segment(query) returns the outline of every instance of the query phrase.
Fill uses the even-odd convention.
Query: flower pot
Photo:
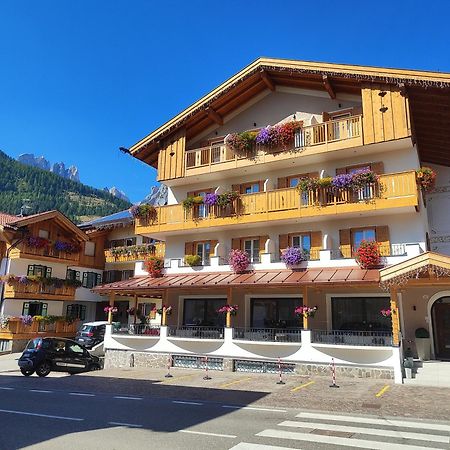
[[[419,359],[423,361],[425,361],[430,360],[431,356],[431,342],[430,338],[419,338],[415,337],[415,343]]]
[[[411,368],[405,367],[406,380],[407,379],[412,379],[413,377],[413,369]]]

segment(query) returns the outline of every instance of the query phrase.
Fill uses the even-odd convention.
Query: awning
[[[431,281],[450,276],[450,257],[442,254],[431,252],[426,252],[422,254],[380,270],[380,283],[381,287],[387,290],[392,286],[401,286],[407,284],[409,280],[416,279],[428,279]]]
[[[160,278],[153,278],[149,276],[141,276],[96,287],[92,290],[99,294],[106,294],[114,292],[119,294],[128,295],[149,292],[157,294],[167,289],[239,287],[283,287],[331,285],[368,284],[379,285],[379,270],[375,269],[367,270],[356,268],[320,268],[316,269],[292,270],[264,271],[256,271],[242,274],[224,273],[217,272],[213,273],[180,274],[166,275]]]

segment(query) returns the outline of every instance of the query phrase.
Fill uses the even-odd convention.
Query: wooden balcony
[[[42,321],[33,321],[30,325],[26,325],[18,318],[12,318],[6,326],[5,328],[0,328],[0,339],[30,339],[34,337],[44,337],[48,336],[55,337],[74,337],[77,331],[78,325],[78,320],[70,324],[63,321],[57,321],[53,323],[50,323]]]
[[[58,287],[45,285],[41,283],[31,283],[25,284],[17,283],[11,284],[7,283],[5,287],[5,298],[14,298],[38,300],[73,300],[75,295],[76,288],[73,286],[64,286]]]
[[[257,223],[278,220],[291,220],[301,218],[307,218],[370,212],[398,208],[413,208],[418,206],[419,200],[415,171],[404,172],[381,175],[378,182],[370,185],[358,191],[342,190],[337,193],[330,188],[324,188],[301,195],[296,188],[281,189],[265,192],[243,195],[232,205],[224,209],[208,208],[204,206],[195,208],[187,213],[181,204],[164,206],[157,208],[157,219],[152,222],[136,220],[136,234],[152,235],[158,233],[252,223]]]
[[[50,261],[60,260],[66,262],[77,263],[79,260],[79,252],[74,253],[59,251],[51,247],[37,248],[29,246],[23,243],[16,248],[11,251],[11,257],[14,258],[20,257],[34,259]]]
[[[330,121],[300,128],[295,134],[295,138],[290,146],[283,148],[268,149],[263,146],[256,145],[253,152],[245,156],[238,156],[222,142],[206,147],[185,151],[185,176],[195,175],[233,169],[248,166],[295,158],[300,154],[304,155],[321,153],[359,146],[363,145],[362,122],[362,116],[358,115],[342,119]]]
[[[107,263],[122,262],[129,262],[140,261],[144,260],[150,256],[157,256],[164,257],[165,249],[165,242],[159,242],[154,244],[145,244],[129,246],[115,247],[113,249],[109,249],[105,250],[105,258]]]

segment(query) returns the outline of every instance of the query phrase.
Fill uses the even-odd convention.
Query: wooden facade
[[[161,142],[158,154],[158,173],[157,180],[162,181],[184,177],[184,168],[186,141],[186,134],[184,129],[181,130],[165,139]]]

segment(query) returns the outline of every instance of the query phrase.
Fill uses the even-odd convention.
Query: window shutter
[[[87,287],[87,285],[88,273],[86,272],[83,273],[82,285],[83,287]]]
[[[278,189],[283,189],[288,187],[288,178],[286,177],[281,177],[279,178],[278,179],[278,184],[277,182]]]
[[[307,174],[307,177],[310,178],[319,178],[319,172],[311,172]]]
[[[381,244],[380,247],[380,252],[381,256],[390,256],[390,249],[389,230],[388,226],[377,226],[376,229],[376,238],[377,242]]]
[[[101,274],[97,274],[96,279],[96,285],[98,285],[102,284],[102,276]]]
[[[322,248],[322,232],[320,231],[315,231],[310,233],[311,237],[311,244],[310,259],[314,260],[318,260],[320,257],[320,253],[319,253]]]
[[[343,168],[336,168],[336,175],[340,175],[348,173],[347,172],[345,167],[341,167]]]
[[[260,236],[259,238],[260,254],[263,253],[265,253],[265,245],[270,236],[266,235],[264,236]]]
[[[330,114],[327,112],[323,112],[322,114],[322,118],[323,122],[329,121],[330,119]]]
[[[232,241],[232,249],[234,250],[241,249],[241,239],[239,238],[233,238]]]
[[[352,254],[351,247],[351,230],[349,229],[342,229],[344,230],[339,230],[340,244],[340,251],[342,255],[342,257],[347,258],[351,258]]]
[[[288,234],[283,234],[279,235],[279,249],[281,255],[282,250],[285,250],[289,245],[289,238]]]
[[[47,278],[51,278],[52,274],[52,268],[50,267],[45,267],[45,277]]]
[[[187,192],[187,197],[193,197],[195,193],[193,192],[195,191],[189,191],[191,192]]]
[[[264,184],[265,180],[259,180],[259,190],[260,192],[264,192]]]
[[[217,246],[218,240],[211,240],[210,243],[210,248],[209,257],[214,256],[214,251],[216,244]]]
[[[384,172],[384,165],[382,161],[378,162],[371,163],[371,167],[372,171],[379,175],[383,174]]]
[[[34,275],[34,265],[30,265],[28,266],[28,270],[27,274],[28,276],[33,275]]]
[[[193,255],[194,253],[194,243],[192,242],[185,242],[185,255]]]
[[[240,185],[238,184],[234,184],[236,185],[232,185],[232,191],[235,192],[241,193]]]

